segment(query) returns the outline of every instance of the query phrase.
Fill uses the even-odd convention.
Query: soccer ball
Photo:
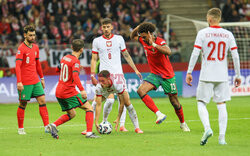
[[[100,134],[110,134],[112,131],[112,126],[108,121],[104,121],[100,123],[99,128]]]

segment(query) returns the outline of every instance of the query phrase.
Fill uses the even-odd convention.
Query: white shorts
[[[208,103],[210,102],[210,98],[213,97],[213,101],[217,103],[218,103],[231,100],[229,85],[229,83],[227,82],[213,82],[203,81],[199,81],[197,89],[196,99],[202,101],[206,103]]]

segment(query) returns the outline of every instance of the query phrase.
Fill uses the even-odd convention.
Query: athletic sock
[[[147,93],[146,95],[145,95],[141,98],[142,100],[151,111],[155,113],[158,111],[159,111],[159,110],[152,99]]]
[[[223,139],[223,140],[225,139],[225,135],[227,127],[228,114],[227,113],[226,104],[224,103],[225,104],[221,104],[217,105],[217,107],[219,114],[218,118],[219,122],[219,139]]]
[[[17,110],[17,116],[18,124],[18,128],[23,128],[24,118],[25,112],[25,108],[23,108],[19,106]]]
[[[200,101],[198,101],[198,111],[200,119],[201,120],[204,127],[204,129],[205,131],[209,129],[210,129],[209,115],[206,107],[206,104]]]
[[[103,112],[103,121],[107,121],[109,113],[111,112],[114,101],[115,100],[111,98],[107,98],[109,99],[106,99],[106,101],[104,105]]]
[[[39,109],[40,115],[42,118],[44,126],[47,126],[49,124],[49,120],[48,111],[46,105],[47,104],[41,104],[43,105],[39,105]]]
[[[136,130],[136,128],[139,128],[139,124],[137,114],[132,104],[130,104],[127,108],[130,118]]]
[[[175,110],[176,114],[178,117],[180,121],[180,123],[184,123],[185,122],[184,119],[183,109],[181,105],[180,108],[176,109]]]
[[[92,132],[93,122],[94,121],[93,118],[93,112],[91,111],[87,111],[86,114],[85,118],[86,122],[87,129],[87,133],[90,132]]]
[[[58,126],[70,120],[70,116],[67,114],[65,114],[63,115],[56,120],[53,124],[56,124],[54,125]]]
[[[120,120],[120,127],[126,126],[125,125],[126,115],[127,109],[125,105],[124,106],[123,110]],[[119,110],[120,104],[119,97],[117,98],[118,100],[118,112]]]
[[[93,118],[95,118],[95,111],[96,107],[96,103],[95,99],[92,103],[93,111]]]

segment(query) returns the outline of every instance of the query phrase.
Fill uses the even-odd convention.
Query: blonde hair
[[[214,20],[219,21],[221,18],[221,10],[218,8],[211,8],[209,11],[208,9],[207,16],[211,16]]]

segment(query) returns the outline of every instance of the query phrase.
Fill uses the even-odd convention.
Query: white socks
[[[139,124],[137,115],[135,110],[132,104],[130,104],[127,108],[130,118],[136,130],[136,128],[139,128]]]
[[[204,102],[198,101],[198,111],[200,119],[201,120],[204,127],[204,129],[205,131],[212,128],[210,128],[209,116],[206,106],[206,104]]]
[[[92,103],[93,111],[93,119],[95,119],[95,111],[96,107],[96,103],[95,99]]]
[[[124,106],[123,110],[120,120],[120,127],[121,127],[125,126],[126,114],[127,109],[125,105]],[[120,103],[119,99],[117,96],[118,104],[118,110],[119,112]]]
[[[110,98],[106,99],[106,101],[104,105],[103,112],[103,121],[107,121],[108,116],[112,109],[113,104],[115,100]]]
[[[219,113],[218,119],[219,123],[219,140],[225,140],[225,135],[227,127],[228,114],[227,113],[226,105],[225,103],[223,104],[217,104],[218,113]]]
[[[164,114],[159,111],[158,111],[155,113],[157,117],[160,115]]]

